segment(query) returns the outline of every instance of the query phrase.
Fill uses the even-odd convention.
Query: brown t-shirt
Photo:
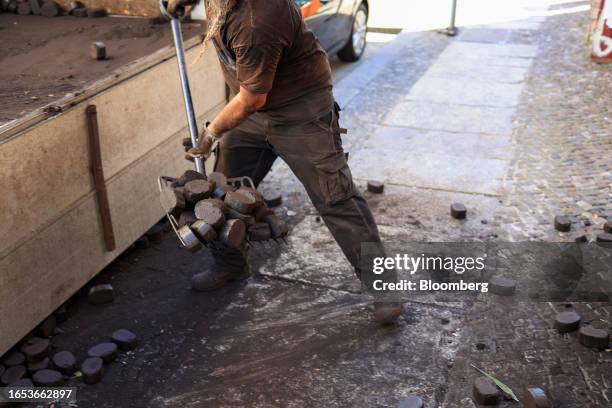
[[[241,86],[255,93],[268,93],[267,102],[261,112],[274,122],[284,124],[304,123],[318,118],[329,112],[333,103],[331,70],[327,56],[316,37],[307,27],[302,17],[301,11],[294,0],[240,0],[230,14],[221,32],[213,41],[219,57],[226,82],[233,93],[237,93]]]

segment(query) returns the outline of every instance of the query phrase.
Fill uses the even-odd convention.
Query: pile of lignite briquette
[[[247,242],[277,240],[285,237],[288,233],[288,226],[268,205],[262,194],[254,188],[242,186],[238,188],[228,183],[227,179],[221,172],[215,172],[205,176],[193,170],[189,170],[177,179],[165,179],[171,181],[162,187],[161,200],[165,210],[177,221],[178,233],[187,249],[193,252],[218,241],[232,248],[239,249]],[[271,205],[278,205],[276,200]]]

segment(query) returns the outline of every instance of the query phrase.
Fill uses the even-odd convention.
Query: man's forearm
[[[220,135],[240,125],[247,117],[256,112],[257,108],[251,104],[246,102],[240,93],[232,99],[209,125],[208,129],[212,132]]]
[[[210,150],[216,141],[226,132],[240,125],[247,117],[263,107],[266,103],[267,99],[267,94],[259,94],[251,92],[248,89],[241,87],[240,91],[237,96],[233,98],[200,135],[198,145],[193,154],[202,155],[206,157],[210,154]]]

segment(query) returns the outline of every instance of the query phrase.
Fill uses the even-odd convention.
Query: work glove
[[[198,146],[188,149],[186,155],[186,159],[191,161],[196,158],[203,158],[205,161],[210,155],[214,144],[220,140],[222,136],[210,131],[208,128],[208,122],[206,126],[200,135],[198,139]]]
[[[185,7],[190,6],[196,5],[200,0],[169,0],[168,3],[167,10],[169,14],[177,18],[182,17],[185,11]]]

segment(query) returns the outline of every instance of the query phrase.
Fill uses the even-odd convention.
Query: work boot
[[[252,275],[252,271],[250,265],[246,264],[244,268],[238,271],[230,271],[229,274],[229,281],[232,282],[242,281],[247,279]]]
[[[236,281],[241,281],[247,279],[251,274],[249,265],[240,271],[231,271],[226,269],[220,270],[214,268],[208,269],[203,272],[196,274],[192,277],[191,284],[192,290],[201,292],[212,291],[222,288],[229,282]]]
[[[381,325],[385,325],[395,323],[403,311],[403,307],[402,303],[396,302],[374,302],[374,320]]]

